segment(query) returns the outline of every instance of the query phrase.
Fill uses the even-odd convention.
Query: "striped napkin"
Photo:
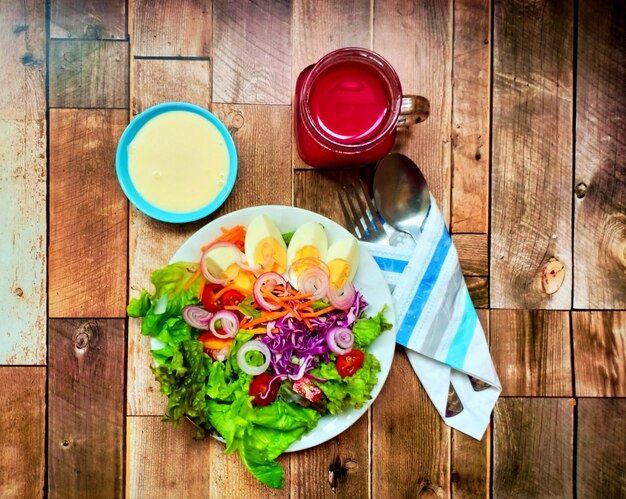
[[[387,223],[384,227],[391,239],[391,246],[362,242],[381,269],[391,289],[396,313],[397,331],[397,342],[406,347],[409,361],[433,403],[446,424],[477,439],[481,439],[489,423],[492,410],[501,391],[501,386],[493,365],[484,333],[463,278],[457,253],[438,207],[431,196],[431,208],[416,245],[408,235],[394,231]]]

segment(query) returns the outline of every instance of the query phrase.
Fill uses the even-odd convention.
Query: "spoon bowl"
[[[430,194],[425,178],[416,164],[408,157],[399,153],[393,153],[386,156],[377,164],[374,176],[373,186],[375,202],[384,219],[397,230],[410,234],[415,241],[419,237],[424,222],[429,212],[431,203]]]

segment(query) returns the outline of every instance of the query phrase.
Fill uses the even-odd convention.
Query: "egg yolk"
[[[298,249],[293,260],[294,264],[292,268],[293,271],[296,276],[306,269],[312,263],[313,259],[320,260],[320,253],[318,248],[314,246],[310,245],[305,245]],[[301,264],[297,264],[298,260],[302,260],[303,259],[308,259]]]
[[[287,264],[287,257],[285,249],[272,237],[266,237],[259,242],[256,247],[254,253],[254,263],[262,266],[265,271],[272,271],[281,274],[285,272]]]
[[[351,272],[351,266],[349,262],[341,258],[337,258],[332,260],[328,263],[329,269],[329,277],[330,285],[335,289],[341,289],[346,283]]]

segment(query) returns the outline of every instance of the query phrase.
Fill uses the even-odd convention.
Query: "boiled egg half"
[[[257,265],[261,266],[261,272],[267,272],[272,271],[280,274],[284,274],[287,268],[287,247],[279,230],[270,218],[266,215],[260,215],[252,220],[247,228],[244,245],[246,260],[249,265]]]
[[[353,237],[348,237],[338,240],[331,244],[326,255],[326,262],[329,268],[329,279],[331,287],[338,290],[344,287],[347,283],[352,281],[358,268],[359,260],[359,250],[357,240]]]
[[[309,266],[317,264],[320,265],[325,261],[328,247],[327,235],[325,229],[320,223],[314,222],[308,222],[299,227],[294,233],[289,244],[287,251],[287,265],[290,270],[287,277],[292,286],[297,288],[297,279],[299,274]],[[302,264],[298,264],[298,260],[302,260]]]

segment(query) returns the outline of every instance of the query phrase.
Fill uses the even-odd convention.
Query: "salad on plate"
[[[329,242],[325,227],[317,221],[304,222],[292,232],[282,233],[269,215],[261,214],[251,219],[247,225],[222,226],[220,235],[202,246],[195,262],[174,262],[152,273],[153,293],[144,290],[128,304],[128,316],[142,318],[141,333],[152,338],[153,372],[168,400],[164,419],[178,424],[185,418],[195,424],[197,438],[213,435],[225,441],[227,454],[237,451],[247,469],[264,484],[277,488],[284,486],[284,471],[275,459],[317,426],[321,419],[363,407],[370,400],[381,369],[381,362],[367,349],[381,334],[393,327],[386,318],[387,307],[383,306],[377,313],[368,314],[368,303],[353,281],[359,264],[359,247],[353,236],[341,237]]]

